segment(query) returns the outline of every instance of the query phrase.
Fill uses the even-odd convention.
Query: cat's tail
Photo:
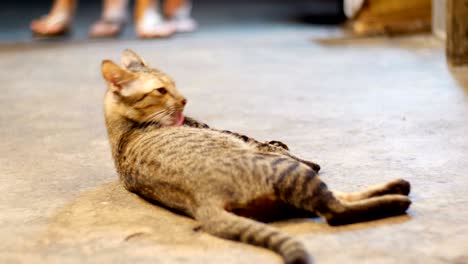
[[[222,238],[240,241],[246,243],[267,248],[276,252],[282,256],[286,264],[311,264],[312,260],[305,249],[301,242],[275,228],[260,222],[236,215],[226,211],[221,208],[211,207],[207,208],[200,208],[194,217],[201,222],[203,231]]]

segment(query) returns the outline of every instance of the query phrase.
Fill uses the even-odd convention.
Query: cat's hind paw
[[[394,194],[409,195],[411,188],[411,186],[409,182],[403,179],[398,179],[387,183],[386,186],[386,190],[387,188],[386,194]]]

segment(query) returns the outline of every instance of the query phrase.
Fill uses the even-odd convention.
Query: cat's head
[[[103,60],[101,68],[103,77],[107,83],[108,89],[105,100],[105,107],[106,115],[117,115],[123,118],[139,123],[151,122],[160,124],[162,126],[173,126],[182,125],[184,118],[182,113],[187,101],[178,91],[173,80],[167,75],[155,69],[149,67],[141,57],[131,50],[125,50],[121,59],[122,67],[109,60]]]

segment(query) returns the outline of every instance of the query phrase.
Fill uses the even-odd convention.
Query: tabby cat
[[[277,141],[263,143],[236,133],[211,129],[207,125],[182,115],[187,101],[176,88],[173,80],[161,71],[148,67],[144,60],[130,50],[126,50],[122,57],[122,67],[106,59],[102,64],[102,74],[109,87],[105,97],[105,117],[112,153],[119,176],[126,189],[148,199],[186,214],[200,222],[202,230],[215,236],[239,241],[271,249],[280,254],[287,264],[312,263],[311,258],[301,243],[291,236],[273,227],[252,219],[268,220],[269,215],[287,214],[289,210],[307,212],[309,216],[319,215],[332,225],[337,225],[369,220],[404,213],[411,203],[408,197],[410,186],[407,181],[400,179],[356,193],[347,194],[330,191],[316,174],[320,168],[316,163],[302,160],[290,154],[286,145]]]

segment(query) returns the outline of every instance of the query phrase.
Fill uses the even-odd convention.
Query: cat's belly
[[[165,129],[152,135],[143,135],[128,151],[126,177],[122,177],[129,183],[133,191],[153,200],[156,200],[168,206],[187,212],[196,204],[214,198],[221,201],[232,201],[232,211],[246,216],[256,211],[260,219],[267,212],[282,212],[282,204],[275,199],[256,198],[273,192],[273,187],[265,179],[272,170],[268,156],[258,159],[256,150],[241,140],[232,136],[206,130],[187,128]],[[267,208],[263,213],[257,208]]]

